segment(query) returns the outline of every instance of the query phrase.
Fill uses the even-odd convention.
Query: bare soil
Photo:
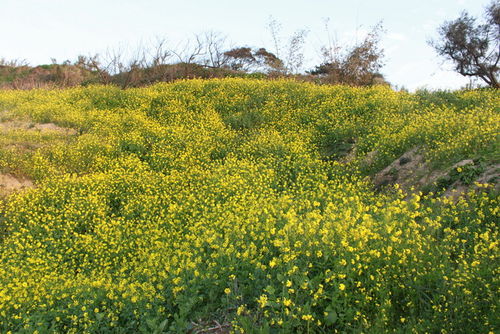
[[[11,120],[9,121],[0,122],[0,132],[6,132],[19,129],[19,130],[32,131],[36,131],[44,133],[52,132],[56,132],[67,135],[74,135],[78,133],[75,129],[69,128],[61,127],[53,123],[35,123],[23,121],[13,121]]]
[[[4,197],[8,195],[13,192],[28,188],[35,187],[32,181],[26,178],[18,177],[11,174],[0,174],[0,197]]]

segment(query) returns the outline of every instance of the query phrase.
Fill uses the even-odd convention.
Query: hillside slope
[[[498,331],[498,180],[500,113],[500,95],[495,89],[432,94],[395,92],[386,87],[360,88],[315,85],[286,81],[228,80],[194,80],[127,90],[101,86],[60,90],[0,91],[0,156],[0,173],[5,181],[29,182],[0,201],[0,223],[3,231],[0,252],[0,331],[107,332],[199,332],[211,328],[250,332],[436,332],[463,333]]]

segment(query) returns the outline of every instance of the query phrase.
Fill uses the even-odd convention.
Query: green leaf
[[[156,319],[146,319],[146,322],[150,329],[155,329],[156,327]]]
[[[272,295],[276,292],[275,291],[274,287],[273,287],[269,285],[265,288],[265,292],[266,291],[271,295]]]
[[[168,319],[166,319],[160,323],[159,327],[160,331],[163,331],[166,327],[168,323]]]
[[[332,310],[333,311],[328,312],[328,313],[325,317],[325,321],[327,325],[331,325],[335,323],[336,322],[338,317],[336,312]]]

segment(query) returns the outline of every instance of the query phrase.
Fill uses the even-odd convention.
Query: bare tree
[[[0,66],[11,67],[15,67],[28,66],[29,64],[27,60],[23,59],[15,59],[9,60],[5,58],[1,57],[3,58],[0,58]]]
[[[344,61],[344,68],[346,81],[349,82],[364,84],[369,84],[373,83],[373,79],[376,78],[379,71],[383,64],[381,60],[383,56],[383,50],[379,46],[379,36],[383,29],[381,23],[378,23],[368,34],[363,41],[351,49]]]
[[[337,39],[332,36],[329,24],[330,19],[325,17],[324,22],[324,27],[327,38],[327,44],[320,47],[320,55],[322,58],[324,63],[329,63],[334,62],[342,49],[338,46]]]
[[[108,48],[105,53],[88,56],[79,56],[75,64],[76,65],[87,70],[97,72],[101,83],[108,84],[112,82],[118,84],[123,88],[144,84],[151,83],[161,78],[162,65],[165,65],[172,56],[170,52],[167,48],[167,43],[165,39],[157,38],[155,42],[151,42],[146,44],[141,42],[134,48],[126,47],[122,45],[114,49]],[[155,72],[146,74],[145,70],[151,68],[150,72]]]
[[[303,30],[297,30],[291,37],[287,46],[287,52],[285,60],[285,68],[288,73],[298,73],[303,65],[304,57],[304,49],[305,39],[309,31],[301,29]]]
[[[323,59],[322,63],[309,73],[320,77],[325,81],[329,83],[341,83],[355,85],[369,85],[381,78],[379,71],[382,66],[383,50],[379,47],[380,35],[383,31],[382,24],[378,23],[366,36],[363,41],[357,43],[351,47],[346,49],[340,48],[332,41],[330,37],[328,45],[321,48]]]
[[[106,84],[110,83],[111,76],[109,70],[109,65],[104,63],[100,58],[99,54],[89,55],[90,56],[79,55],[75,64],[77,66],[89,71],[97,73],[99,78],[99,82]]]
[[[267,28],[271,36],[274,46],[274,53],[276,57],[280,58],[281,52],[281,41],[280,37],[281,31],[281,24],[275,19],[271,16],[268,21]]]
[[[203,34],[202,39],[204,50],[203,54],[205,56],[201,63],[206,67],[213,68],[221,68],[225,66],[228,60],[226,56],[224,55],[226,47],[227,38],[219,33],[212,31],[208,31]]]
[[[478,77],[491,87],[500,88],[498,76],[500,55],[500,1],[494,0],[490,4],[486,9],[485,14],[485,22],[482,24],[476,24],[476,19],[464,11],[458,19],[451,21],[447,21],[438,28],[439,39],[429,41],[439,55],[454,63],[455,70],[463,76]]]
[[[179,44],[176,49],[171,50],[172,54],[176,57],[180,63],[190,64],[196,62],[200,57],[204,55],[204,45],[202,39],[200,35],[195,35],[194,39],[187,39],[182,43]]]
[[[281,72],[285,74],[299,73],[304,61],[304,49],[305,41],[308,31],[304,29],[296,30],[289,39],[287,44],[282,42],[281,30],[282,26],[277,20],[272,17],[270,17],[267,27],[274,45],[274,51],[273,55],[278,59],[282,60],[280,67],[276,67],[273,69],[277,72]]]
[[[161,38],[157,37],[151,48],[149,50],[150,61],[148,65],[149,67],[153,66],[157,66],[166,65],[173,55],[171,51],[167,47],[167,41],[165,38]]]
[[[178,59],[179,66],[182,66],[183,76],[185,78],[193,77],[192,69],[194,64],[198,64],[198,61],[205,55],[204,44],[200,35],[195,35],[193,40],[191,39],[186,39],[183,43],[179,44],[177,48],[171,50],[172,54]]]
[[[101,65],[100,72],[109,75],[109,81],[103,83],[110,83],[111,81],[118,84],[123,88],[129,87],[134,80],[137,74],[136,73],[144,63],[145,59],[145,52],[141,45],[131,52],[129,47],[121,45],[116,48],[108,48],[104,54],[98,58],[99,62],[98,65]]]

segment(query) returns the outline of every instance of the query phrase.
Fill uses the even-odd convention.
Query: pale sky
[[[377,22],[382,21],[385,32],[381,44],[385,52],[385,65],[381,71],[390,83],[413,90],[419,88],[433,88],[451,89],[463,87],[470,80],[453,72],[425,41],[437,35],[437,27],[446,20],[456,19],[463,9],[480,18],[489,0],[424,0],[416,1],[394,0],[255,0],[251,1],[229,0],[186,0],[180,1],[162,0],[0,0],[0,58],[13,59],[25,59],[32,65],[50,63],[51,57],[61,61],[68,59],[73,60],[80,54],[103,53],[106,49],[137,45],[158,38],[165,38],[173,48],[195,34],[207,31],[215,31],[224,34],[236,46],[265,47],[274,52],[267,25],[271,16],[281,24],[284,41],[297,29],[308,29],[305,69],[310,69],[320,62],[318,55],[321,45],[327,44],[328,38],[325,29],[325,19],[329,19],[330,31],[340,46],[350,44],[362,38]]]

